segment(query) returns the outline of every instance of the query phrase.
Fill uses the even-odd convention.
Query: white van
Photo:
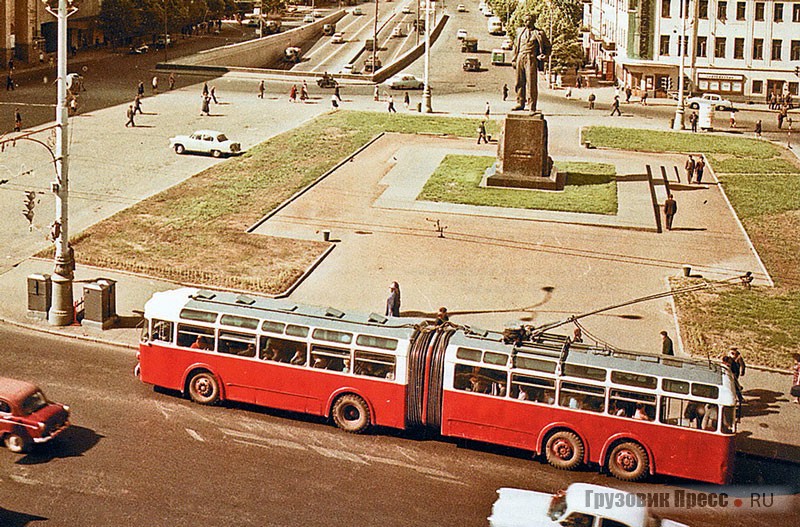
[[[496,35],[501,35],[505,34],[505,33],[501,19],[498,17],[491,17],[488,21],[487,27],[489,34]]]

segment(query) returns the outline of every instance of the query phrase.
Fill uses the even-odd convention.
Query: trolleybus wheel
[[[575,433],[567,431],[560,431],[551,435],[546,442],[545,451],[545,456],[549,464],[557,468],[564,470],[572,470],[580,466],[583,460],[585,450],[581,440]]]
[[[647,475],[649,466],[649,462],[647,454],[643,447],[637,443],[633,442],[624,442],[615,446],[612,450],[609,456],[608,465],[609,472],[618,479],[626,481],[636,481],[641,479]]]
[[[195,402],[206,405],[211,405],[216,403],[219,398],[219,386],[217,381],[211,373],[207,372],[201,372],[194,375],[191,379],[189,385],[189,392],[191,399]]]
[[[10,433],[5,436],[4,441],[5,445],[7,449],[14,453],[24,453],[28,449],[29,443],[26,438],[19,434],[15,433]]]
[[[370,422],[370,414],[369,409],[366,403],[361,397],[351,394],[346,394],[337,399],[333,406],[332,413],[333,419],[337,427],[349,433],[360,433],[366,430]]]

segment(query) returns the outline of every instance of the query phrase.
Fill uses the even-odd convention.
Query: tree
[[[98,23],[100,28],[113,45],[117,45],[129,37],[135,34],[140,22],[133,0],[103,0],[98,17]]]

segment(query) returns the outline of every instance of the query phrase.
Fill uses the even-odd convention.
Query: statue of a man
[[[536,111],[538,92],[537,74],[544,59],[549,55],[551,46],[544,32],[535,27],[536,17],[532,14],[527,14],[523,21],[523,26],[518,29],[514,45],[514,51],[511,65],[516,69],[516,99],[517,105],[513,110],[524,110],[527,105],[532,114]]]

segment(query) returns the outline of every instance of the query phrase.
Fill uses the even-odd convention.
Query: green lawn
[[[474,137],[479,120],[474,119],[365,112],[336,111],[319,117],[299,127],[276,136],[248,150],[244,155],[226,160],[169,189],[139,203],[91,227],[71,240],[78,263],[131,271],[178,282],[277,294],[286,289],[329,246],[325,243],[246,234],[246,229],[300,189],[306,186],[381,132],[424,133]],[[497,123],[489,122],[490,133],[497,133]],[[52,250],[40,254],[52,256]]]
[[[557,170],[567,173],[565,189],[561,192],[480,187],[479,184],[485,172],[495,161],[495,157],[461,155],[447,155],[428,180],[417,199],[430,201],[499,207],[607,214],[616,214],[617,208],[616,183],[614,179],[615,171],[613,165],[596,163],[570,162],[556,163]]]
[[[731,345],[738,345],[750,362],[777,367],[787,367],[791,362],[791,353],[796,352],[800,341],[800,267],[797,263],[800,245],[800,164],[793,155],[782,147],[764,140],[716,135],[622,129],[606,127],[591,127],[584,130],[583,140],[591,141],[595,146],[654,152],[705,153],[710,163],[775,283],[775,288],[755,287],[749,290],[739,288],[713,292],[702,292],[676,297],[683,334],[689,350],[701,356],[717,355]]]

